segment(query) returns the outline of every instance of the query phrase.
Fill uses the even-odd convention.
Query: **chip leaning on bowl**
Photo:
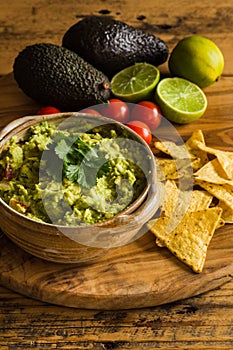
[[[0,226],[4,233],[14,242],[29,253],[46,260],[65,263],[87,262],[101,256],[113,248],[126,244],[130,241],[137,238],[145,223],[157,212],[159,205],[159,195],[154,156],[148,145],[133,131],[122,124],[106,118],[80,113],[57,113],[59,114],[22,117],[8,124],[0,133],[1,160],[0,164],[1,170]]]

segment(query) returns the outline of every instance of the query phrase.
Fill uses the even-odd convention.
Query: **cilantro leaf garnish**
[[[69,145],[69,140],[64,139],[60,140],[55,147],[55,152],[59,159],[63,159],[63,176],[69,180],[76,182],[81,186],[87,188],[89,188],[96,184],[96,179],[99,168],[103,168],[101,172],[106,171],[110,167],[102,167],[103,162],[106,160],[98,154],[97,150],[90,146],[78,137],[73,143],[72,145]]]
[[[63,139],[61,140],[60,140],[55,148],[55,152],[58,156],[60,159],[64,159],[66,156],[68,152],[69,154],[70,148],[69,144],[68,146],[65,140]]]

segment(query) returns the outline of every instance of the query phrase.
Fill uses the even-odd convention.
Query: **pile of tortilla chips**
[[[147,225],[150,230],[156,237],[156,242],[159,247],[167,247],[177,258],[190,267],[194,272],[198,273],[202,272],[206,257],[207,249],[216,229],[226,224],[233,223],[233,152],[224,151],[211,148],[206,146],[203,134],[201,130],[193,131],[192,136],[187,140],[185,144],[177,145],[171,141],[159,142],[155,142],[155,153],[158,170],[158,175],[160,187],[161,201],[160,216],[149,221]]]

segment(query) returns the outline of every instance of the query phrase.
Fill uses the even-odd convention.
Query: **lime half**
[[[176,123],[183,124],[189,123],[198,119],[203,115],[207,107],[207,100],[206,96],[200,87],[193,83],[185,79],[176,77],[174,78],[166,78],[160,81],[156,89],[156,100],[161,109],[162,113],[165,117],[171,121]]]
[[[160,77],[160,72],[157,67],[147,63],[135,63],[134,65],[130,66],[119,72],[113,77],[111,83],[112,89],[112,93],[118,98],[128,102],[137,102],[141,100],[148,99],[152,96],[153,91],[155,87],[159,81]]]

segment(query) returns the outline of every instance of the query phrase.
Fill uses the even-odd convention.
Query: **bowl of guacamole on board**
[[[14,242],[27,251],[41,258],[52,261],[63,262],[81,262],[90,260],[117,246],[128,243],[157,211],[159,204],[154,157],[148,145],[134,132],[122,124],[108,118],[78,113],[61,113],[52,115],[32,116],[23,117],[10,123],[0,134],[0,182],[1,228]]]

